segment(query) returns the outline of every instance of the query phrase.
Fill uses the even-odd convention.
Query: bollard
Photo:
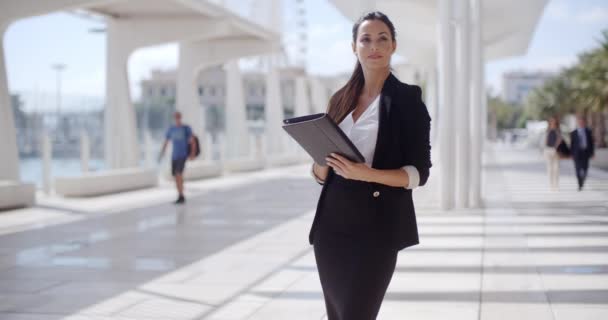
[[[90,147],[90,142],[89,137],[86,131],[84,129],[81,134],[80,145],[81,170],[83,174],[89,171]]]
[[[155,159],[152,149],[153,151],[152,140],[151,135],[149,130],[145,130],[144,133],[144,155],[145,163],[146,167],[151,168],[155,167]]]
[[[210,161],[214,159],[214,149],[213,141],[212,137],[210,133],[206,133],[205,136],[204,141],[201,141],[201,155],[203,160]]]
[[[41,137],[42,145],[41,143],[42,151],[41,149],[42,157],[42,182],[43,190],[46,195],[50,194],[51,188],[51,172],[52,150],[52,144],[48,133],[44,132]]]

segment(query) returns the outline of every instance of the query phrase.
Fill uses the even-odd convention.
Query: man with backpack
[[[189,125],[182,124],[181,120],[182,116],[180,112],[176,111],[174,115],[175,124],[168,129],[165,136],[166,136],[161,152],[159,156],[159,161],[163,156],[169,140],[172,144],[172,153],[171,172],[175,179],[178,193],[178,198],[175,202],[175,204],[182,204],[186,201],[183,192],[184,186],[184,182],[183,173],[185,168],[186,160],[195,158],[199,154],[197,139]]]

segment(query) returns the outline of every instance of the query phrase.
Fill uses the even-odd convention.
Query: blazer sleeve
[[[418,86],[409,86],[408,105],[412,106],[404,113],[405,117],[409,118],[411,117],[410,121],[403,122],[412,125],[413,131],[406,130],[402,130],[403,134],[407,134],[407,132],[414,132],[414,137],[408,137],[405,136],[401,138],[402,146],[406,164],[415,166],[419,173],[419,186],[425,185],[428,179],[432,165],[431,160],[430,129],[430,123],[431,119],[429,115],[426,107],[422,99],[422,89]]]

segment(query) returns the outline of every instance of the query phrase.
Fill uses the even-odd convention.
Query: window
[[[203,96],[204,92],[204,88],[201,86],[198,87],[198,92],[199,96]]]

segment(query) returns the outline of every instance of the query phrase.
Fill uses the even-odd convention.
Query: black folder
[[[356,147],[332,119],[325,113],[319,113],[295,118],[285,119],[283,127],[286,132],[303,147],[308,154],[312,157],[317,164],[325,166],[327,162],[324,159],[332,153],[337,153],[355,162],[365,162],[364,158]]]

